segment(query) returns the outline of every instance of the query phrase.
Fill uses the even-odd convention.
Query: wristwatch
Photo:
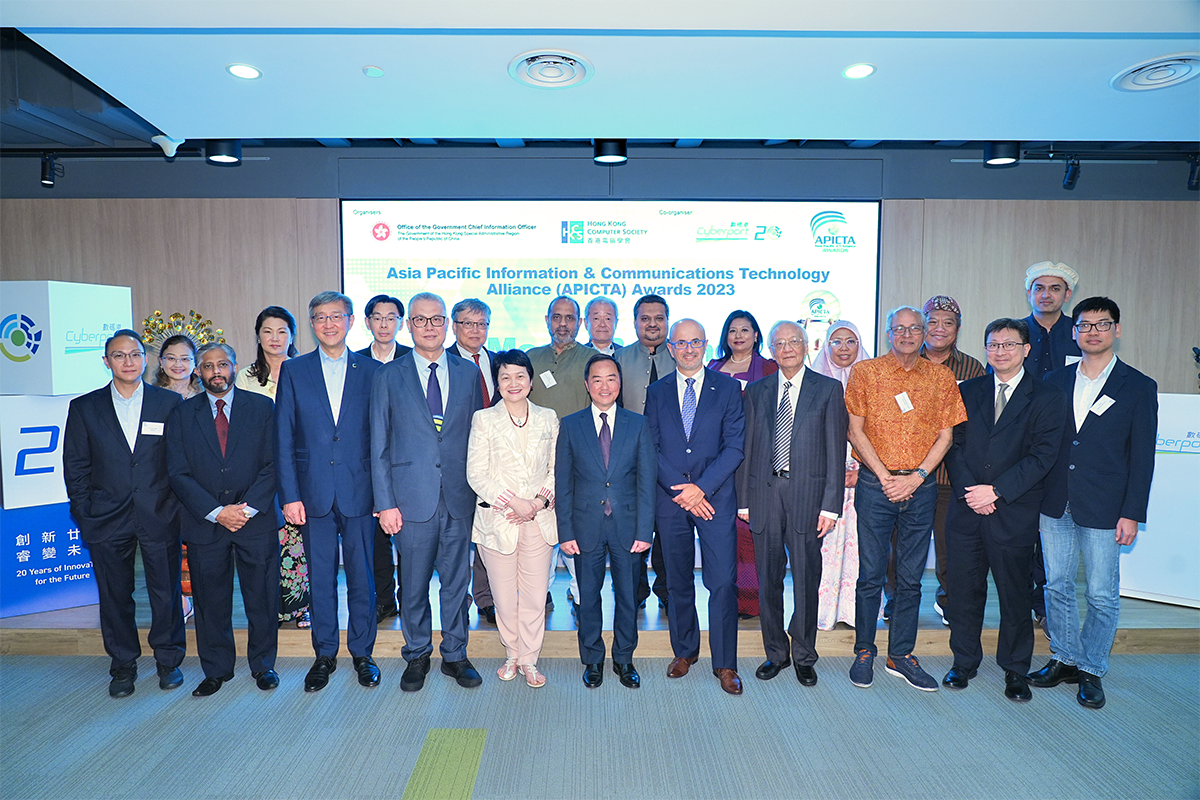
[[[544,509],[548,509],[550,502],[548,498],[543,495],[539,495],[538,498],[543,502]]]
[[[929,472],[919,466],[914,472],[919,475],[923,480],[928,478]]]

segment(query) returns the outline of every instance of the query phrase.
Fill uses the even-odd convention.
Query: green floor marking
[[[403,794],[403,800],[471,800],[487,734],[487,729],[430,729]]]

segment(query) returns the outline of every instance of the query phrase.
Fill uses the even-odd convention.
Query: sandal
[[[305,610],[300,616],[296,618],[297,628],[302,629],[311,629],[312,624],[309,610]]]
[[[514,679],[517,671],[516,658],[507,658],[503,665],[497,671],[497,675],[501,681],[510,681]]]
[[[519,665],[518,669],[525,677],[528,686],[532,688],[540,688],[546,684],[546,677],[540,673],[535,665],[531,664]]]

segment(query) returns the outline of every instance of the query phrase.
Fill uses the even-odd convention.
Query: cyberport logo
[[[856,247],[854,237],[846,232],[847,221],[843,213],[839,211],[830,210],[820,212],[812,217],[810,223],[814,247],[826,253],[845,253]]]
[[[22,362],[30,360],[39,349],[43,331],[26,315],[11,314],[0,321],[0,351],[10,360],[16,362]]]
[[[585,221],[562,221],[561,226],[561,240],[563,244],[583,244],[585,241]]]

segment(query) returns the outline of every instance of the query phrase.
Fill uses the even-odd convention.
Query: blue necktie
[[[682,421],[686,439],[690,442],[690,438],[696,410],[697,401],[694,388],[695,378],[690,377],[685,379],[687,385],[684,394],[681,411],[682,413]]]
[[[436,376],[437,363],[431,363],[427,387],[427,402],[437,431],[441,432],[443,423],[443,403],[440,386]]]

